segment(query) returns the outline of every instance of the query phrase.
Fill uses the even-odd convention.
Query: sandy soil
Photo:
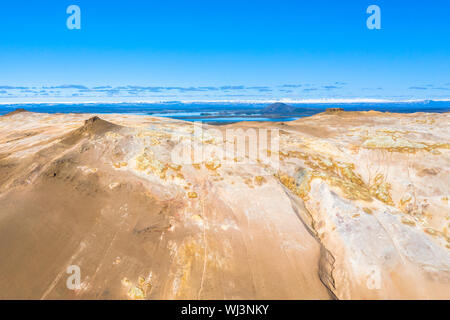
[[[39,114],[22,111],[0,117],[0,299],[384,299],[450,299],[450,211],[448,201],[450,190],[450,114],[396,114],[372,112],[332,112],[285,123],[266,123],[245,122],[222,126],[203,125],[202,135],[190,122],[135,115]],[[263,151],[266,158],[249,161],[250,148],[220,157],[227,145],[239,143],[226,135],[231,129],[261,137],[266,129],[273,133]],[[200,161],[178,163],[173,157],[186,143],[202,147],[205,155]],[[78,265],[81,271],[81,287],[75,291],[67,288],[67,266]]]

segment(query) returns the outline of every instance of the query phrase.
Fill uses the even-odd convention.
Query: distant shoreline
[[[450,98],[442,99],[409,99],[401,100],[379,99],[353,98],[355,99],[279,99],[257,100],[175,100],[151,100],[147,101],[143,100],[129,101],[110,101],[106,100],[92,101],[23,101],[0,101],[0,106],[11,105],[25,105],[58,104],[64,105],[89,104],[140,104],[206,104],[267,104],[281,102],[291,104],[322,104],[326,105],[331,104],[361,104],[368,103],[391,104],[440,102],[450,102]]]
[[[85,104],[87,103],[71,104],[20,104],[0,105],[0,116],[20,108],[32,112],[53,114],[58,113],[66,114],[70,113],[83,114],[124,114],[149,116],[194,122],[203,122],[213,124],[226,124],[244,121],[267,122],[287,122],[324,112],[328,109],[341,109],[345,111],[374,111],[396,113],[415,113],[419,112],[436,113],[450,112],[450,101],[420,101],[422,102],[370,103],[309,104],[290,104],[291,109],[274,109],[269,112],[264,110],[269,106],[265,103],[182,103],[178,102],[166,103],[125,103],[119,104],[105,103]],[[288,106],[282,103],[280,105]]]

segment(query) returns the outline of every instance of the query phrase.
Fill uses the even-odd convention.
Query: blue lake
[[[52,113],[92,113],[101,114],[110,113],[131,114],[150,115],[192,121],[217,122],[256,121],[289,121],[323,112],[328,108],[342,108],[347,111],[364,111],[373,110],[385,112],[410,113],[419,112],[434,112],[441,113],[450,111],[450,101],[433,101],[384,103],[350,103],[328,104],[321,103],[312,104],[308,103],[294,104],[289,104],[297,108],[295,114],[287,114],[286,117],[282,116],[271,117],[261,114],[261,110],[269,104],[265,103],[182,103],[178,102],[156,103],[124,103],[108,104],[104,103],[86,104],[22,104],[0,105],[0,115],[5,114],[19,108],[23,108],[31,112]]]

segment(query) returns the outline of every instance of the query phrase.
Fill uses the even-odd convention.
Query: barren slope
[[[369,112],[323,114],[287,123],[242,123],[219,127],[205,126],[201,136],[189,122],[130,115],[41,114],[17,112],[0,118],[0,298],[67,299],[271,299],[450,298],[449,209],[449,114],[422,114],[404,115]],[[246,162],[243,153],[230,162],[222,161],[220,154],[227,142],[221,135],[225,129],[250,129],[278,129],[280,150],[265,150],[281,162]],[[199,162],[178,164],[174,159],[175,149],[187,142],[202,146],[208,155]],[[71,291],[66,286],[66,268],[77,264],[81,270],[82,289]]]

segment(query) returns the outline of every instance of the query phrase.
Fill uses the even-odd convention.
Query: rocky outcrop
[[[327,108],[325,112],[326,113],[335,113],[344,111],[344,109],[342,108]]]
[[[3,115],[3,117],[11,116],[24,112],[29,112],[23,108],[18,108],[16,109],[15,110],[10,112]]]

